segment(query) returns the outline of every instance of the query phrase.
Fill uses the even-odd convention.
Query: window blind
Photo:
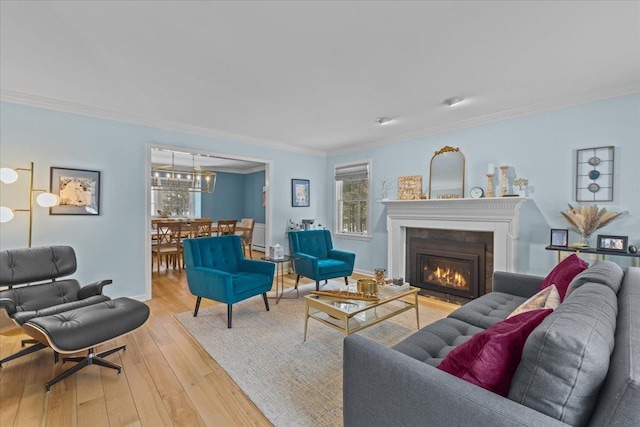
[[[342,166],[337,166],[335,169],[335,181],[344,181],[355,180],[368,179],[369,175],[369,167],[368,163],[359,163],[357,164],[353,164]]]

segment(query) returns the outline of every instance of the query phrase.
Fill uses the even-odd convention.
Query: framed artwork
[[[291,189],[292,193],[291,197],[292,207],[310,207],[310,181],[305,179],[291,179]]]
[[[597,237],[597,249],[599,250],[617,252],[626,252],[627,250],[628,236],[599,235]]]
[[[551,229],[550,242],[550,246],[561,247],[568,247],[568,229]]]
[[[415,175],[413,176],[403,176],[398,178],[398,200],[417,200],[421,199],[422,195],[422,175]]]
[[[54,167],[50,167],[50,189],[51,193],[58,195],[60,199],[59,205],[50,208],[50,215],[99,215],[100,209],[100,172],[96,171]]]
[[[614,146],[600,147],[576,150],[576,165],[575,196],[577,202],[614,201]]]

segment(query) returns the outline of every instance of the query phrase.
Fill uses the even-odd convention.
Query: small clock
[[[484,190],[480,187],[474,187],[470,189],[470,197],[473,198],[480,198],[484,197]]]

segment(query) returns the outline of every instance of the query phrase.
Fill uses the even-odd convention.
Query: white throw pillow
[[[528,311],[546,308],[550,308],[554,310],[558,307],[561,301],[559,293],[555,285],[550,286],[545,288],[525,301],[512,312],[507,318],[510,318],[518,314]]]

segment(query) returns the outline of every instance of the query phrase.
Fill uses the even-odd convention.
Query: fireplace
[[[535,230],[549,226],[532,199],[511,197],[497,198],[464,199],[404,200],[383,200],[387,215],[387,273],[389,277],[404,277],[409,279],[413,274],[407,265],[410,261],[409,244],[411,238],[420,237],[430,240],[462,241],[468,243],[485,243],[485,263],[484,278],[479,277],[478,295],[492,291],[492,271],[528,272],[531,245],[545,239],[532,233]],[[421,293],[436,292],[424,289]],[[544,248],[546,240],[538,245]],[[417,229],[423,235],[415,235]]]
[[[485,292],[486,248],[485,243],[417,238],[410,238],[409,243],[407,267],[407,275],[409,282],[413,285],[432,292],[436,295],[440,293],[471,299],[476,298]]]

